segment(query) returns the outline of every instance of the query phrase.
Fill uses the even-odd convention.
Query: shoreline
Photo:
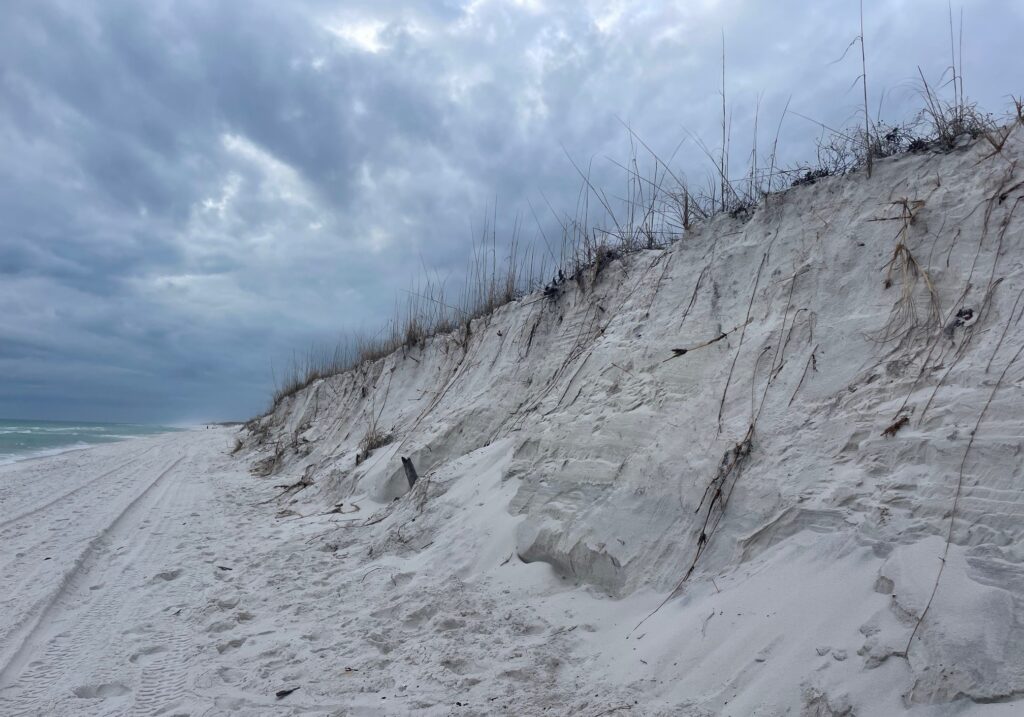
[[[44,421],[24,421],[25,427],[35,427],[41,424],[54,424],[55,429],[43,433],[43,435],[65,433],[76,436],[90,437],[90,433],[81,433],[88,428],[99,428],[108,429],[112,432],[91,436],[100,440],[78,440],[72,443],[22,451],[6,452],[0,451],[0,466],[7,466],[30,461],[50,458],[65,454],[137,439],[199,429],[202,426],[189,426],[185,427],[139,424],[110,424],[90,422]],[[118,427],[142,429],[159,429],[143,433],[114,433]],[[5,435],[40,435],[38,431],[26,430],[6,430]],[[5,423],[15,424],[20,422],[15,419],[4,419]]]
[[[58,448],[46,449],[36,452],[20,454],[4,454],[0,455],[0,466],[12,465],[29,461],[49,458],[75,451],[86,450],[100,444],[91,444],[80,443]],[[121,441],[111,441],[112,443]]]

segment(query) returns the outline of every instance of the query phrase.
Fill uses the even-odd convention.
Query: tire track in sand
[[[42,504],[31,508],[11,518],[0,521],[0,532],[9,526],[20,522],[27,518],[37,514],[64,501],[85,489],[102,480],[118,473],[123,469],[134,464],[140,459],[154,450],[157,446],[152,446],[129,459],[121,463],[114,468],[89,479],[72,489]]]
[[[0,658],[0,667],[18,643],[18,637],[28,622],[44,608],[76,564],[91,540],[104,531],[113,519],[150,480],[169,464],[167,456],[146,457],[149,451],[130,452],[136,459],[122,466],[120,472],[101,480],[93,479],[90,489],[78,492],[72,499],[54,505],[32,519],[9,525],[6,530],[0,530]]]
[[[177,530],[167,534],[182,540],[170,550],[161,551],[160,559],[173,558],[175,567],[156,574],[146,584],[148,599],[134,602],[134,610],[130,622],[140,627],[136,632],[144,631],[145,641],[129,660],[139,666],[138,684],[129,715],[150,715],[191,712],[181,703],[189,696],[188,650],[195,646],[193,627],[181,613],[195,609],[195,596],[203,592],[196,566],[203,565],[194,532],[185,521],[185,531]],[[193,510],[198,502],[208,502],[204,485],[190,472],[188,485],[173,492],[169,506],[161,506],[161,516],[168,523],[176,523],[186,516],[200,517]]]
[[[126,585],[127,571],[121,571],[119,580],[104,591],[105,600],[90,596],[92,578],[103,558],[110,555],[116,544],[132,544],[132,553],[137,552],[145,546],[133,540],[139,523],[167,489],[164,479],[184,460],[184,456],[175,460],[163,470],[97,535],[86,546],[45,604],[37,610],[35,617],[24,622],[10,643],[18,645],[0,668],[0,698],[11,707],[21,706],[27,715],[38,712],[41,696],[68,665],[85,659],[91,646],[82,642],[106,632],[120,607],[119,599],[130,586]],[[84,620],[74,623],[68,633],[55,632],[57,627],[68,622],[60,620],[64,615],[85,609]],[[46,659],[33,662],[33,657],[42,649],[46,650]],[[13,686],[17,693],[9,696],[14,702],[6,702]]]

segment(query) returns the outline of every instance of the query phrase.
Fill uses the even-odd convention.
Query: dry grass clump
[[[467,279],[462,285],[457,304],[450,306],[432,299],[435,305],[444,310],[438,316],[438,326],[450,329],[460,325],[465,326],[474,319],[489,315],[497,308],[520,298],[539,287],[547,270],[547,263],[544,256],[538,257],[532,244],[524,250],[521,245],[521,228],[518,218],[514,223],[509,244],[505,252],[500,253],[496,229],[496,215],[484,223],[482,239],[473,245],[467,272]]]
[[[379,429],[375,423],[368,428],[367,432],[361,441],[358,448],[359,454],[364,458],[377,449],[393,442],[394,436],[392,432],[387,432]]]
[[[821,125],[824,132],[818,143],[818,160],[816,165],[802,168],[793,185],[808,184],[826,176],[837,176],[864,168],[870,178],[874,160],[909,152],[927,151],[951,151],[983,136],[999,153],[1010,131],[989,114],[982,111],[965,94],[962,64],[962,35],[958,53],[951,11],[949,21],[950,63],[936,85],[929,82],[920,67],[918,92],[924,106],[910,122],[894,125],[871,119],[868,108],[862,3],[861,8],[861,34],[853,41],[860,44],[862,65],[861,79],[864,88],[863,125],[842,132]],[[1024,104],[1014,98],[1016,113],[1007,118],[1012,124],[1024,123]]]
[[[882,343],[899,339],[917,327],[927,324],[939,325],[941,314],[938,294],[927,270],[919,263],[909,247],[909,234],[917,212],[926,205],[924,201],[904,198],[891,203],[899,212],[899,216],[882,218],[876,221],[895,221],[899,223],[893,255],[887,264],[884,285],[886,289],[891,288],[898,279],[901,294],[896,301],[886,326],[873,338]],[[918,282],[923,280],[927,299],[927,308],[922,317],[917,304]]]
[[[980,111],[976,104],[966,99],[962,93],[962,79],[954,73],[953,86],[954,95],[952,99],[943,99],[935,89],[927,81],[919,70],[921,84],[920,93],[924,101],[924,106],[918,118],[928,129],[925,139],[930,145],[938,149],[948,151],[954,149],[966,138],[975,139],[995,131],[998,125],[991,115]]]
[[[470,323],[475,319],[489,315],[497,308],[521,297],[539,287],[547,269],[546,263],[535,255],[533,246],[522,251],[517,223],[508,249],[501,250],[492,219],[484,223],[481,239],[474,243],[466,277],[455,299],[450,299],[445,282],[437,277],[422,279],[405,292],[404,300],[397,302],[393,319],[373,336],[353,332],[344,334],[334,346],[315,346],[303,354],[294,354],[287,370],[280,383],[275,379],[272,407],[318,380],[343,373],[365,363],[383,358],[397,351],[421,348],[429,338],[462,329],[468,334]]]
[[[352,340],[343,340],[332,346],[319,345],[312,347],[303,354],[295,353],[285,374],[279,383],[275,375],[274,380],[275,388],[272,399],[274,407],[284,399],[293,395],[320,379],[339,374],[349,369],[357,363],[358,354]]]
[[[380,428],[380,417],[384,409],[383,403],[378,412],[374,402],[369,408],[369,420],[366,432],[359,444],[356,455],[356,465],[362,463],[373,451],[390,443],[394,440],[394,433]],[[386,404],[386,396],[389,388],[385,395],[384,403]]]

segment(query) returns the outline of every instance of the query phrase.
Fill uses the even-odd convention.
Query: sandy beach
[[[443,541],[411,548],[406,556],[373,555],[394,524],[341,537],[334,532],[339,515],[314,516],[304,521],[275,505],[280,489],[250,476],[244,463],[229,456],[235,430],[219,428],[142,439],[1,467],[3,595],[0,629],[0,713],[7,715],[238,714],[456,714],[521,713],[516,706],[565,712],[574,703],[595,712],[641,696],[619,695],[615,686],[589,680],[583,668],[573,681],[559,674],[580,634],[597,632],[593,619],[620,626],[618,605],[571,590],[546,565],[510,561],[515,520],[501,509],[507,490],[491,492],[487,513],[458,521]],[[510,451],[505,443],[470,464],[446,511],[477,507],[482,495],[496,487]],[[480,460],[497,459],[478,482]]]
[[[459,525],[443,543],[402,558],[373,553],[393,524],[345,537],[330,534],[339,516],[276,515],[279,489],[248,474],[247,464],[229,456],[235,430],[220,428],[141,439],[0,467],[2,574],[0,614],[0,713],[7,715],[236,714],[485,714],[525,704],[554,706],[574,702],[574,686],[555,678],[578,629],[593,631],[568,594],[542,611],[516,598],[543,584],[564,594],[562,581],[543,565],[510,565],[512,519],[493,499],[488,514]],[[484,483],[465,481],[458,499],[472,500],[499,480],[500,459]],[[594,684],[585,705],[626,698],[610,694],[609,685]],[[618,610],[612,603],[594,602],[607,619]]]
[[[2,571],[0,626],[0,712],[11,714],[120,714],[130,707],[141,714],[180,703],[187,713],[194,704],[184,695],[198,665],[194,659],[203,649],[201,635],[216,636],[199,629],[195,622],[228,583],[214,563],[229,566],[245,554],[232,548],[244,518],[239,512],[237,479],[220,457],[227,440],[223,431],[197,431],[124,442],[0,467]]]
[[[314,501],[280,500],[284,488],[275,480],[253,478],[246,462],[230,455],[237,430],[218,428],[133,440],[0,468],[2,571],[0,614],[0,713],[7,715],[354,715],[453,714],[714,715],[783,714],[773,706],[801,699],[828,707],[830,698],[807,691],[806,676],[817,672],[884,714],[898,713],[907,666],[893,659],[864,671],[865,624],[906,637],[898,624],[877,622],[891,600],[877,588],[879,561],[868,547],[852,548],[846,535],[803,530],[781,548],[700,582],[635,629],[662,601],[665,593],[644,589],[617,600],[541,562],[524,562],[516,553],[516,528],[524,521],[507,510],[516,488],[503,478],[512,463],[514,443],[503,439],[453,462],[435,484],[430,512],[420,513],[413,499],[382,506],[364,498],[343,501],[333,510]],[[1014,715],[1015,704],[920,705],[909,713],[931,715]]]

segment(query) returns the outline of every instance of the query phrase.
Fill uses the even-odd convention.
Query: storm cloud
[[[721,44],[724,33],[734,147],[749,141],[757,105],[765,142],[786,106],[834,127],[852,122],[858,107],[859,53],[843,53],[858,32],[857,3],[733,0],[681,2],[408,1],[344,2],[67,1],[6,2],[0,31],[0,416],[145,421],[209,420],[251,416],[267,404],[272,366],[283,367],[292,352],[348,329],[375,327],[386,320],[401,289],[424,270],[456,281],[482,217],[497,200],[499,224],[524,216],[527,238],[537,229],[528,207],[545,204],[572,211],[580,180],[566,154],[592,167],[597,183],[623,182],[615,163],[629,151],[626,124],[658,152],[668,156],[685,136],[702,137],[713,147],[719,128]],[[866,41],[873,113],[904,120],[919,104],[914,88],[918,69],[937,81],[951,60],[947,7],[929,0],[867,2]],[[963,4],[963,56],[967,95],[993,111],[1003,110],[1024,68],[1017,45],[1024,23],[1022,4],[979,0]],[[783,157],[793,161],[812,154],[816,125],[788,114],[779,137]],[[674,156],[678,171],[704,171],[700,152],[691,140]]]

